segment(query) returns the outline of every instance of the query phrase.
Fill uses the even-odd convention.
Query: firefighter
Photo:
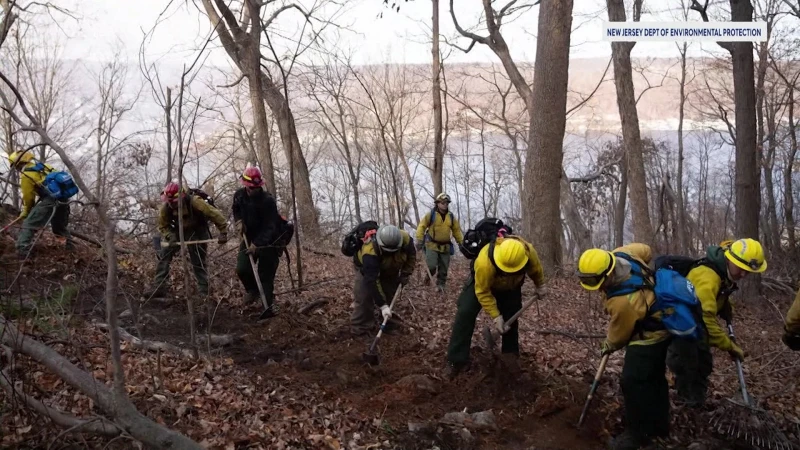
[[[436,275],[436,280],[438,291],[443,292],[446,284],[451,256],[454,252],[454,248],[451,239],[455,239],[457,244],[461,244],[463,240],[463,234],[458,219],[449,211],[450,197],[444,193],[440,193],[435,199],[435,205],[431,212],[424,216],[417,227],[417,250],[422,250],[424,246],[428,273]],[[425,284],[429,282],[426,275]]]
[[[257,167],[248,167],[241,175],[242,187],[235,192],[233,199],[233,215],[237,235],[246,237],[247,243],[241,241],[237,259],[236,272],[245,290],[245,304],[258,301],[260,295],[256,277],[261,281],[268,306],[262,317],[267,319],[277,315],[277,307],[274,303],[274,282],[280,259],[281,249],[272,245],[277,239],[280,217],[275,200],[271,194],[265,190],[261,172]],[[250,255],[257,264],[257,273],[255,273],[250,261]]]
[[[704,259],[689,271],[686,278],[693,284],[702,308],[703,336],[698,341],[675,340],[671,346],[668,355],[668,365],[675,375],[675,383],[679,400],[690,407],[699,407],[704,404],[708,385],[708,378],[714,368],[710,347],[715,347],[730,354],[733,358],[744,359],[745,353],[738,344],[731,340],[726,332],[717,321],[718,316],[728,322],[732,320],[732,307],[729,296],[738,289],[737,283],[751,273],[760,273],[766,271],[767,265],[761,243],[752,239],[742,239],[735,241],[727,241],[718,246],[709,246]]]
[[[534,247],[520,237],[509,235],[504,237],[499,237],[493,242],[485,244],[474,261],[473,269],[459,296],[447,356],[448,363],[445,369],[445,376],[451,380],[469,367],[471,342],[477,317],[482,308],[491,318],[495,327],[502,335],[502,351],[506,365],[512,370],[519,368],[517,360],[519,353],[518,326],[516,321],[504,334],[505,321],[522,308],[522,286],[527,275],[536,284],[536,295],[543,297],[545,293],[543,268]]]
[[[169,182],[160,195],[163,203],[158,218],[158,229],[162,237],[162,241],[169,245],[161,248],[153,288],[144,295],[148,297],[162,297],[168,295],[168,279],[171,262],[175,255],[180,252],[178,210],[179,198],[183,197],[181,212],[184,237],[185,242],[211,239],[208,221],[213,222],[219,233],[218,242],[221,246],[226,243],[228,239],[226,219],[218,209],[212,206],[199,196],[189,194],[175,182]],[[206,263],[207,249],[207,243],[189,244],[187,248],[200,295],[204,297],[209,294],[209,287]]]
[[[581,286],[590,291],[599,291],[603,294],[605,310],[611,315],[606,338],[601,347],[602,356],[626,347],[624,364],[620,382],[624,399],[625,413],[625,431],[612,441],[612,450],[635,450],[653,440],[667,438],[669,431],[670,409],[666,371],[666,356],[672,337],[658,319],[647,313],[656,300],[653,290],[643,288],[617,294],[607,294],[633,282],[632,277],[638,277],[641,285],[653,282],[652,278],[643,266],[649,265],[652,254],[649,246],[637,242],[616,249],[612,252],[597,248],[587,250],[581,255],[578,265],[578,276]],[[615,255],[621,253],[628,256],[631,260]]]
[[[351,334],[356,335],[364,335],[372,332],[376,324],[374,313],[375,307],[379,308],[383,319],[391,319],[392,313],[389,306],[398,288],[407,284],[416,264],[416,254],[413,240],[408,233],[392,225],[385,225],[375,230],[371,230],[366,234],[364,243],[358,251],[354,260],[356,267],[354,285],[354,309],[351,316]]]

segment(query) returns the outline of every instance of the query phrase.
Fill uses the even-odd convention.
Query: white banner
[[[602,39],[606,41],[627,42],[659,41],[664,42],[700,42],[704,41],[717,42],[763,42],[767,40],[767,28],[765,22],[604,22]]]

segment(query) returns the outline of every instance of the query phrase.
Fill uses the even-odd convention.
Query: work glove
[[[388,305],[382,305],[380,308],[383,319],[386,321],[390,320],[392,316],[392,314],[391,310]]]
[[[730,299],[727,299],[720,310],[717,312],[718,316],[727,322],[731,322],[732,320],[733,308]]]
[[[535,290],[535,294],[537,295],[539,299],[543,299],[548,293],[548,290],[546,286],[542,285],[543,286],[537,286]]]
[[[407,285],[409,281],[409,275],[401,275],[399,279],[399,284],[403,286]]]
[[[22,211],[19,216],[18,220],[22,220],[26,219],[29,213],[29,211]]]
[[[745,353],[736,343],[732,342],[731,347],[728,351],[732,358],[735,359],[744,360],[744,359],[746,355]]]
[[[221,233],[218,238],[218,244],[221,245],[222,245],[228,242],[228,237],[227,233]]]
[[[235,232],[236,235],[240,236],[243,234],[244,230],[243,222],[240,220],[234,222],[234,226]]]
[[[165,234],[164,238],[169,245],[173,245],[178,243],[178,236],[172,233],[170,233],[166,235]]]
[[[605,355],[613,353],[614,350],[607,340],[602,342],[601,347],[601,357],[605,356]]]
[[[493,319],[495,326],[496,330],[501,334],[505,334],[505,323],[502,315],[498,315],[497,317]]]
[[[785,329],[782,339],[783,343],[793,351],[800,351],[800,334],[791,333],[788,329]]]
[[[249,255],[254,255],[256,254],[258,249],[254,243],[250,243],[250,244],[246,251]]]

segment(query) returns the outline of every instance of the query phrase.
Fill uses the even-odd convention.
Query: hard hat
[[[437,195],[435,199],[436,202],[443,202],[450,203],[451,201],[450,196],[445,193],[441,193]]]
[[[182,191],[178,183],[174,182],[169,182],[165,187],[161,194],[161,198],[162,202],[167,203],[174,203],[178,201],[179,196]]]
[[[247,187],[259,187],[263,185],[262,173],[258,167],[247,167],[244,171],[241,177],[243,185]]]
[[[612,253],[602,249],[594,248],[585,251],[581,256],[578,263],[578,276],[582,287],[588,290],[598,290],[610,273],[615,269],[616,258]]]
[[[498,268],[504,272],[509,273],[517,272],[527,265],[529,259],[526,247],[524,243],[516,239],[504,239],[495,246],[493,254],[494,261]]]
[[[753,239],[747,238],[735,241],[725,246],[725,255],[728,260],[738,267],[749,272],[756,273],[762,273],[767,269],[767,265],[762,246],[759,242]]]
[[[8,156],[10,164],[13,167],[18,165],[27,164],[33,160],[33,154],[29,151],[15,151]]]
[[[383,251],[390,252],[395,252],[401,248],[402,244],[402,236],[399,228],[393,225],[386,225],[379,228],[376,234],[376,239],[379,246]]]

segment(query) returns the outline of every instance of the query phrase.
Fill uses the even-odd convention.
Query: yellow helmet
[[[581,256],[578,263],[578,276],[582,287],[588,290],[598,290],[607,277],[614,270],[616,259],[612,253],[602,249],[594,248],[585,251]]]
[[[19,151],[15,151],[8,156],[10,164],[13,167],[18,165],[27,164],[33,160],[33,154],[29,151],[25,151],[21,152]]]
[[[767,262],[766,262],[763,249],[760,243],[753,239],[748,238],[735,241],[725,246],[725,256],[729,261],[738,267],[749,272],[758,273],[764,272],[767,268]]]
[[[504,272],[509,273],[517,272],[524,268],[529,259],[528,252],[524,243],[516,239],[503,239],[495,246],[493,254],[494,261],[498,268]]]
[[[450,203],[451,201],[451,199],[449,195],[445,193],[441,193],[437,195],[435,199],[436,202],[443,202]]]

